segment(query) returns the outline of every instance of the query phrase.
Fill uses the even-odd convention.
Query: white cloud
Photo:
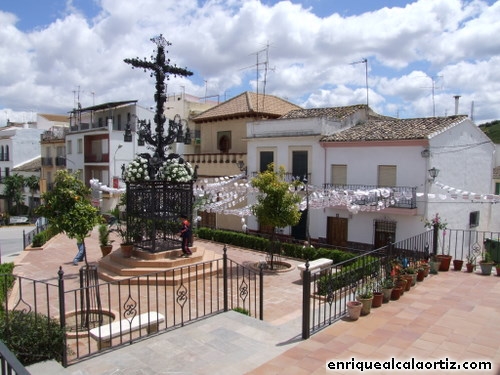
[[[200,96],[218,94],[232,96],[256,87],[256,66],[263,80],[267,60],[266,91],[307,107],[366,103],[365,66],[350,64],[363,58],[368,58],[370,106],[385,115],[427,116],[432,114],[432,97],[431,93],[432,77],[442,77],[443,83],[435,93],[434,102],[439,115],[448,108],[453,111],[452,95],[462,95],[461,103],[475,101],[477,120],[500,118],[498,103],[498,57],[500,53],[500,2],[489,5],[484,1],[436,0],[420,0],[410,3],[403,8],[384,8],[348,17],[336,13],[320,17],[300,5],[285,1],[267,5],[255,0],[210,0],[199,4],[197,0],[174,1],[143,0],[132,2],[101,0],[101,13],[89,20],[70,2],[58,20],[45,27],[24,33],[17,28],[18,18],[0,10],[0,69],[10,73],[0,76],[0,109],[29,112],[32,108],[46,112],[66,113],[74,107],[74,91],[80,90],[80,100],[84,106],[112,100],[136,99],[146,107],[153,104],[154,83],[150,75],[123,63],[124,58],[150,58],[155,47],[150,38],[162,33],[173,45],[168,48],[171,62],[193,71],[195,75],[189,79],[172,77],[168,83],[169,92],[180,92],[183,85],[188,93]]]

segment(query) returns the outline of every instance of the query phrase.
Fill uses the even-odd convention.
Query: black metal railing
[[[26,375],[30,375],[30,374],[14,355],[5,345],[1,340],[0,343],[0,354],[1,374],[4,375],[9,374]]]
[[[433,242],[433,231],[428,231],[419,235],[394,243],[390,243],[386,246],[363,254],[347,261],[335,264],[323,271],[311,273],[306,262],[306,269],[303,274],[302,338],[307,339],[312,334],[334,323],[346,315],[348,302],[355,299],[358,290],[365,287],[368,283],[375,284],[379,283],[391,275],[392,265],[396,262],[403,265],[412,265],[423,259],[428,259]]]
[[[5,311],[18,310],[40,314],[47,317],[58,317],[61,325],[67,333],[65,346],[67,350],[61,355],[62,366],[67,366],[88,357],[105,351],[109,348],[131,343],[146,337],[178,328],[203,318],[233,309],[262,320],[263,316],[263,269],[257,272],[228,259],[225,246],[222,259],[188,265],[146,275],[136,276],[113,282],[103,282],[98,279],[96,266],[84,266],[80,271],[80,286],[68,288],[64,284],[72,281],[75,286],[74,275],[65,276],[62,267],[54,279],[47,281],[39,281],[16,276],[10,299],[4,302]],[[106,325],[114,323],[112,338],[104,346],[99,338],[106,333]],[[132,329],[134,319],[142,319],[147,327]],[[161,320],[149,323],[150,316],[162,316]],[[152,324],[157,327],[153,330],[149,329]]]
[[[48,228],[48,224],[41,224],[43,225],[38,225],[32,230],[28,232],[27,233],[24,229],[23,232],[23,249],[32,244],[34,236]]]
[[[440,232],[437,250],[438,254],[452,255],[453,259],[464,260],[471,255],[475,257],[478,262],[484,255],[485,250],[490,250],[496,243],[500,242],[500,232],[481,231],[471,230],[446,229]],[[495,258],[496,250],[495,248],[493,256]],[[500,262],[500,259],[494,259],[496,262]]]

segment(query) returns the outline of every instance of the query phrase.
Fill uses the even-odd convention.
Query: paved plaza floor
[[[292,271],[276,274],[266,274],[264,280],[264,322],[233,312],[223,313],[91,358],[65,368],[54,362],[36,364],[27,369],[33,374],[104,374],[293,374],[348,374],[354,371],[328,370],[327,363],[377,360],[382,362],[391,360],[400,361],[415,359],[451,367],[452,360],[463,366],[464,362],[492,361],[494,368],[488,371],[459,371],[439,369],[422,373],[443,374],[466,373],[500,374],[500,277],[452,271],[431,275],[398,300],[390,302],[355,321],[341,320],[317,333],[307,340],[301,340],[301,322],[302,286],[296,260],[290,260]],[[60,265],[70,280],[79,270],[70,263],[77,250],[75,241],[60,235],[54,239],[41,251],[24,251],[16,259],[16,274],[36,279],[56,280]],[[228,246],[228,257],[241,264],[252,263],[265,258],[264,254]],[[87,241],[89,262],[96,262],[101,256],[95,231]],[[199,240],[196,245],[222,254],[223,245]],[[400,371],[372,370],[363,373],[376,374],[404,373]]]

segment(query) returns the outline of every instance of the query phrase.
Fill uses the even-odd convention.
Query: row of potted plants
[[[485,250],[482,260],[478,262],[483,275],[490,275],[494,266],[496,269],[497,276],[500,276],[500,263],[495,263],[492,258],[489,252]],[[452,257],[449,255],[435,255],[437,256],[432,256],[430,261],[431,265],[437,264],[437,271],[447,271],[449,270]],[[466,272],[473,273],[477,266],[477,257],[473,253],[469,253],[466,257]],[[460,259],[453,259],[453,269],[456,271],[461,271],[463,267],[464,261]]]
[[[356,292],[356,301],[348,301],[347,306],[348,314],[351,320],[357,320],[359,316],[368,315],[371,311],[371,307],[380,307],[383,303],[387,303],[391,300],[397,300],[407,291],[418,282],[423,282],[430,272],[430,265],[425,262],[418,262],[403,268],[400,263],[394,262],[391,273],[384,279],[380,281],[374,281],[366,283]]]

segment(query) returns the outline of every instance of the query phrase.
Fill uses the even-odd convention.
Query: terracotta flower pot
[[[496,266],[496,275],[499,276],[500,276],[500,266]]]
[[[451,262],[452,256],[448,255],[443,255],[443,254],[441,255],[437,255],[438,260],[442,261],[441,262],[439,267],[439,271],[449,271],[450,266]]]
[[[468,273],[472,273],[474,271],[475,265],[471,263],[467,263],[466,266],[466,270]]]
[[[102,254],[103,257],[107,256],[112,250],[112,245],[108,245],[104,246],[100,246],[100,247]]]
[[[453,266],[455,271],[461,271],[461,270],[463,266],[464,261],[462,260],[455,259],[454,261],[453,259]]]
[[[422,267],[422,269],[419,269],[418,273],[417,271],[417,281],[420,282],[424,281],[425,277],[425,271]]]
[[[395,285],[397,286],[395,287],[401,287],[400,296],[403,296],[406,288],[407,281],[404,279],[399,279],[401,280],[397,280]]]
[[[403,289],[401,286],[396,286],[392,289],[391,296],[391,300],[399,300],[400,296],[401,296]]]
[[[121,244],[121,248],[122,256],[125,258],[130,258],[132,255],[134,245],[132,244]]]
[[[382,304],[384,296],[382,292],[374,292],[373,294],[373,298],[371,307],[374,308],[380,307]]]
[[[361,312],[362,307],[362,303],[358,301],[348,301],[346,307],[347,305],[347,312],[350,319],[354,321],[359,319]]]
[[[410,291],[412,284],[413,280],[413,276],[411,275],[404,275],[403,277],[406,281],[405,292],[408,291]]]

